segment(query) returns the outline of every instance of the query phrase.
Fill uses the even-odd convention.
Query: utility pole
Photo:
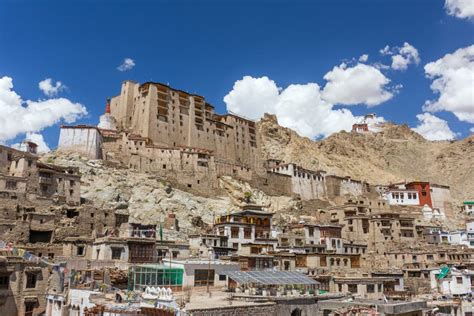
[[[171,246],[168,247],[169,255],[169,271],[168,275],[169,279],[169,286],[171,289],[171,274],[172,276],[171,265],[172,255]]]
[[[210,283],[210,277],[211,259],[211,252],[212,254],[211,248],[208,248],[208,263],[207,278],[206,287],[206,291],[209,295],[210,297],[210,287],[209,289]]]

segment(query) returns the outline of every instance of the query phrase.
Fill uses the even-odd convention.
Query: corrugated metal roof
[[[298,272],[288,271],[228,271],[224,273],[231,279],[241,284],[249,284],[249,283],[265,285],[316,285],[321,283],[303,274]]]

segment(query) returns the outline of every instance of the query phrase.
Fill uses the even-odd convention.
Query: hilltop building
[[[297,195],[303,200],[308,200],[347,195],[360,196],[369,190],[368,184],[346,177],[328,175],[322,170],[314,171],[303,168],[293,163],[286,164],[276,160],[263,161],[261,157],[260,138],[258,131],[258,123],[232,113],[222,115],[215,113],[214,107],[201,96],[185,92],[160,83],[148,82],[141,84],[131,81],[126,81],[122,84],[120,94],[107,100],[105,111],[97,127],[88,125],[62,126],[59,140],[58,151],[79,153],[91,159],[102,159],[114,164],[145,172],[155,173],[166,178],[175,185],[184,189],[206,195],[214,194],[220,190],[218,181],[219,177],[228,176],[243,180],[271,195]]]

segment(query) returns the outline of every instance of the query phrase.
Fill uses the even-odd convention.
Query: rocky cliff
[[[223,177],[219,180],[223,195],[214,197],[203,197],[177,189],[164,179],[152,174],[140,173],[134,170],[109,166],[106,162],[99,160],[90,160],[77,154],[52,152],[40,157],[43,161],[64,166],[78,167],[81,174],[81,198],[83,203],[89,203],[98,208],[109,210],[129,215],[131,223],[158,224],[164,221],[170,212],[174,213],[179,221],[180,231],[165,231],[165,238],[186,240],[188,233],[196,233],[208,229],[213,222],[214,216],[222,215],[235,210],[248,202],[254,204],[262,205],[270,212],[289,214],[297,214],[301,208],[300,201],[291,197],[283,196],[269,196],[257,189],[253,188],[248,184],[229,177]]]
[[[313,141],[308,138],[299,136],[295,131],[279,126],[275,116],[265,115],[259,123],[258,128],[261,136],[262,151],[264,158],[272,158],[296,163],[309,169],[323,169],[332,174],[344,176],[346,175],[375,184],[387,184],[391,182],[418,180],[427,180],[434,183],[447,185],[451,186],[452,197],[459,202],[474,197],[474,135],[459,141],[428,141],[405,125],[385,124],[378,133],[348,133],[344,131],[332,135],[322,141]]]

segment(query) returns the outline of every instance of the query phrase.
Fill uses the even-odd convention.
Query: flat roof
[[[228,277],[241,284],[246,284],[250,283],[264,285],[290,285],[294,284],[299,285],[317,285],[321,283],[301,273],[292,271],[228,271],[224,273],[228,276]]]

